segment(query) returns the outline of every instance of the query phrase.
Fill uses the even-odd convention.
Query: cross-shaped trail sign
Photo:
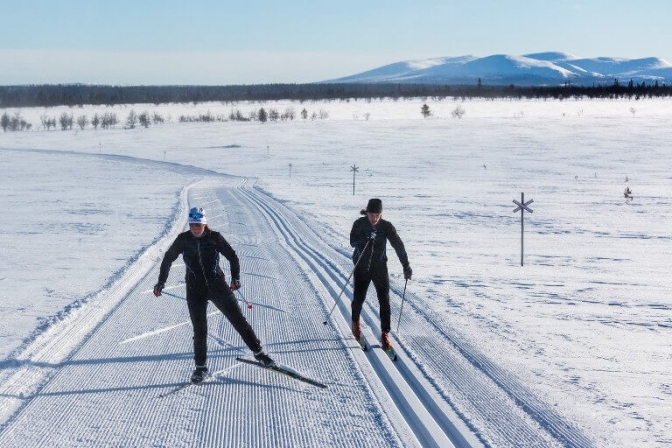
[[[521,266],[523,266],[524,243],[524,212],[527,211],[533,214],[533,210],[528,207],[531,203],[535,202],[531,199],[525,203],[524,198],[524,193],[521,193],[521,198],[520,202],[514,199],[512,202],[518,206],[512,211],[515,213],[521,210]]]

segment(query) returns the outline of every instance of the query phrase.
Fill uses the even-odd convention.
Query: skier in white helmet
[[[153,290],[154,296],[160,296],[167,280],[172,263],[182,254],[186,269],[186,298],[194,334],[193,338],[195,369],[191,377],[193,383],[201,382],[207,374],[207,306],[209,300],[224,314],[240,335],[245,343],[254,354],[255,358],[267,367],[275,366],[275,362],[263,350],[261,344],[254,331],[247,321],[237,303],[233,292],[241,287],[239,260],[234,250],[222,235],[208,227],[205,209],[193,207],[189,212],[189,230],[179,234],[165,254],[161,266],[158,281]],[[225,276],[219,265],[220,253],[229,261],[231,272],[231,283],[227,284]]]

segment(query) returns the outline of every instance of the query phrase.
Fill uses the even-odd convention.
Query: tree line
[[[192,116],[180,114],[179,123],[197,122],[254,121],[264,122],[271,121],[282,121],[293,120],[299,116],[304,120],[329,119],[329,112],[323,109],[309,113],[305,106],[299,113],[292,107],[287,107],[283,112],[271,107],[267,110],[263,106],[258,110],[253,110],[245,114],[239,109],[232,109],[228,116],[221,114],[214,115],[209,111]],[[81,131],[90,125],[95,130],[113,128],[121,122],[115,112],[96,113],[90,118],[84,114],[76,116],[71,112],[62,112],[60,117],[51,116],[45,111],[40,117],[41,128],[47,131],[57,128],[57,122],[63,131],[72,130],[75,123]],[[164,123],[166,119],[155,111],[151,114],[147,111],[138,113],[131,109],[123,124],[125,129],[135,129],[138,124],[147,129],[151,124],[155,125]],[[11,115],[5,110],[0,117],[0,128],[5,132],[27,131],[32,129],[32,124],[27,122],[21,115],[21,111],[14,111]],[[168,116],[168,122],[172,118]]]
[[[424,97],[444,98],[449,97],[468,99],[473,98],[563,99],[578,98],[632,98],[637,99],[672,96],[672,86],[659,85],[657,81],[651,84],[630,82],[623,84],[616,80],[611,85],[577,86],[569,84],[558,86],[491,86],[480,83],[472,85],[394,84],[274,84],[217,86],[122,86],[73,84],[0,86],[0,108],[72,106],[92,105],[151,104],[218,102],[293,100],[300,101],[363,99],[400,99]]]

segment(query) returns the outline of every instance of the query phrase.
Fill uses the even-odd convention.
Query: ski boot
[[[385,351],[390,351],[392,348],[392,346],[389,335],[389,331],[383,331],[381,337],[381,348]]]
[[[254,357],[257,361],[261,362],[264,366],[265,367],[275,367],[276,365],[275,361],[267,354],[262,350],[259,351],[254,353]]]
[[[355,338],[359,341],[361,339],[362,335],[361,329],[361,325],[359,321],[353,321],[352,324],[352,333]]]
[[[196,366],[196,367],[190,378],[192,384],[196,384],[202,382],[205,378],[207,376],[208,368],[205,366]]]

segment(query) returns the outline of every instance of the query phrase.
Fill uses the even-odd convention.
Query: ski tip
[[[355,338],[361,349],[366,352],[367,351],[369,350],[369,347],[366,341],[362,338]]]
[[[394,350],[395,349],[387,349],[389,350],[384,350],[384,351],[393,362],[397,361],[398,360],[398,356]]]

